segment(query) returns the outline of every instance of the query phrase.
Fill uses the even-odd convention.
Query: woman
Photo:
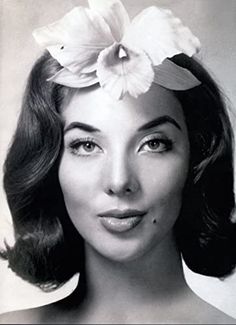
[[[231,220],[234,207],[233,181],[232,132],[226,109],[217,86],[201,65],[191,57],[199,49],[199,41],[168,11],[148,8],[130,24],[124,8],[119,1],[111,1],[103,7],[97,7],[95,1],[90,1],[90,9],[77,8],[56,23],[35,32],[35,39],[49,50],[36,63],[30,75],[16,132],[5,163],[4,184],[14,223],[16,242],[3,253],[9,261],[9,265],[18,275],[45,290],[52,290],[71,278],[77,272],[81,272],[78,287],[71,296],[48,306],[2,315],[1,322],[9,323],[231,323],[235,321],[197,297],[188,287],[183,276],[181,253],[189,268],[198,273],[223,278],[233,272],[236,262],[236,226]],[[158,24],[165,27],[166,34],[158,39],[158,47],[154,41]]]

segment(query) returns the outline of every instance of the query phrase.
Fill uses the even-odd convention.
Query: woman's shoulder
[[[236,324],[236,319],[233,318],[223,312],[212,306],[208,304],[206,305],[209,305],[202,310],[202,315],[203,321],[205,318],[206,323],[217,324]]]
[[[36,308],[27,309],[23,310],[11,311],[4,313],[0,315],[0,324],[33,324],[40,323],[41,317],[43,310],[46,307],[34,307]]]
[[[0,315],[0,324],[36,324],[69,323],[75,323],[75,317],[77,313],[74,313],[74,308],[70,308],[70,304],[65,303],[66,300],[60,301],[51,304],[29,309],[22,310],[9,312]],[[178,323],[181,324],[191,323],[192,324],[236,324],[236,320],[200,298],[194,294],[189,297],[190,298],[181,313],[176,312],[175,316],[173,318],[173,323],[176,323],[176,319],[178,319]]]
[[[67,302],[68,299],[64,299],[57,301],[51,303],[43,306],[20,310],[7,312],[0,315],[0,324],[48,324],[57,323],[61,320],[65,319],[69,320],[71,319],[70,314],[73,314],[74,306]]]
[[[53,323],[58,322],[58,319],[60,312],[55,303],[51,303],[53,304],[45,305],[40,307],[36,307],[28,309],[13,311],[7,312],[0,315],[0,324],[49,324]]]
[[[45,324],[58,323],[62,319],[66,319],[64,318],[70,319],[70,314],[73,314],[74,310],[78,308],[78,303],[80,300],[76,289],[69,294],[62,298],[40,306],[21,309],[19,310],[0,313],[0,324]]]
[[[193,292],[192,299],[189,299],[188,306],[189,311],[191,311],[191,316],[192,320],[191,323],[193,323],[193,317],[194,319],[194,323],[207,324],[236,324],[236,319],[233,318],[217,308],[205,301],[195,294]]]

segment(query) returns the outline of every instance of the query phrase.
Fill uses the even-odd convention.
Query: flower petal
[[[130,20],[127,12],[121,1],[117,0],[88,0],[88,1],[90,8],[95,10],[99,12],[103,17],[110,28],[113,36],[117,42],[119,42],[123,36],[124,33],[126,28],[130,23]]]
[[[86,73],[91,72],[96,70],[97,64],[97,59],[99,54],[102,49],[98,49],[86,47],[81,47],[83,46],[77,47],[68,46],[64,45],[60,50],[60,54],[55,53],[57,50],[55,46],[48,46],[47,49],[55,59],[57,56],[57,61],[64,67],[68,69],[73,73]]]
[[[76,7],[61,19],[45,27],[40,28],[34,31],[33,35],[39,44],[47,48],[51,55],[63,66],[75,73],[83,71],[84,68],[88,68],[89,66],[94,65],[101,50],[111,45],[114,41],[114,37],[113,37],[109,27],[101,15],[99,15],[96,11],[86,8],[80,7]]]
[[[125,94],[128,93],[132,96],[136,97],[141,94],[146,92],[150,87],[154,77],[154,73],[151,62],[147,55],[142,51],[135,51],[116,43],[101,52],[98,58],[98,63],[97,74],[101,86],[107,91],[116,99],[122,99]]]
[[[167,59],[165,59],[162,64],[154,67],[155,76],[154,77],[154,82],[158,84],[159,85],[171,90],[187,90],[197,86],[201,84],[201,82],[188,70],[177,65],[171,61]]]
[[[128,28],[127,28],[124,36],[121,42],[128,46],[137,47],[143,49],[150,57],[154,65],[160,65],[165,58],[171,57],[177,54],[184,53],[189,56],[191,56],[199,51],[200,45],[198,38],[193,35],[189,28],[185,27],[180,20],[174,16],[170,10],[162,9],[153,6],[144,10],[137,16],[134,19]]]
[[[99,82],[95,72],[90,73],[86,74],[76,74],[65,68],[63,68],[53,76],[48,79],[47,80],[47,81],[51,81],[62,85],[74,88],[81,88],[90,86]]]

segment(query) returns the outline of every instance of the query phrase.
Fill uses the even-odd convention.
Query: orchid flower
[[[120,0],[88,0],[89,8],[76,7],[61,19],[47,26],[35,30],[33,34],[37,42],[48,50],[53,58],[60,63],[63,68],[48,80],[67,86],[82,88],[98,83],[116,99],[121,99],[127,93],[135,97],[147,91],[154,82],[170,89],[188,89],[201,84],[189,71],[174,64],[168,58],[181,53],[191,56],[198,52],[201,44],[188,28],[184,26],[178,18],[174,17],[171,11],[152,6],[144,10],[131,21],[125,8]]]

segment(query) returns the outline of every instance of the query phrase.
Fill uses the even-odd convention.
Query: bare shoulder
[[[68,321],[73,320],[73,313],[74,309],[73,306],[68,305],[66,301],[70,299],[63,299],[40,307],[8,312],[0,315],[0,324],[41,324],[64,323],[68,323]],[[72,318],[71,316],[72,313]]]
[[[209,323],[220,324],[236,324],[236,319],[233,318],[223,312],[212,306],[208,304],[207,304],[208,306],[205,311],[205,316],[206,320],[209,320]]]
[[[191,312],[195,319],[196,324],[197,323],[212,324],[236,324],[236,319],[233,318],[210,304],[199,297],[193,293],[192,298],[189,302],[189,308],[191,308]]]
[[[55,309],[54,307],[54,303],[50,303],[52,304],[44,305],[44,306],[27,309],[20,310],[8,312],[0,315],[0,324],[49,324],[53,317]]]
[[[75,323],[75,319],[78,320],[78,315],[75,311],[76,308],[72,307],[70,300],[69,305],[65,299],[65,301],[61,301],[40,307],[25,310],[10,312],[0,315],[0,324],[50,324],[54,323],[67,324]],[[187,303],[184,304],[184,308],[181,308],[181,313],[177,312],[174,323],[176,323],[176,317],[179,319],[178,324],[184,324],[188,323],[193,324],[236,324],[236,320],[208,303],[193,293],[188,296]]]
[[[0,315],[0,324],[37,324],[42,323],[41,320],[43,317],[44,313],[48,308],[48,306],[44,306],[42,307],[38,307],[29,309],[14,311],[4,313]]]

